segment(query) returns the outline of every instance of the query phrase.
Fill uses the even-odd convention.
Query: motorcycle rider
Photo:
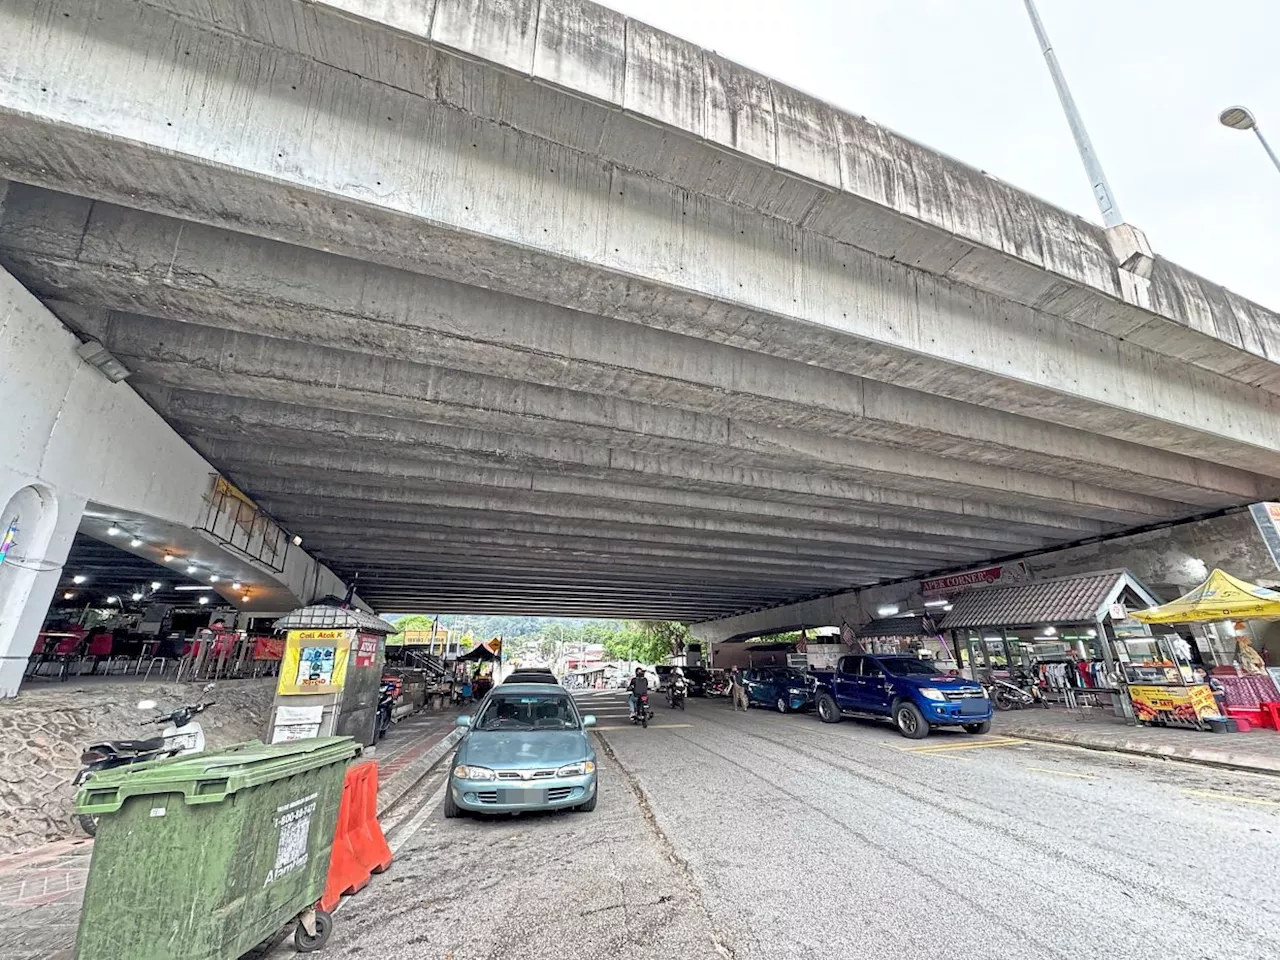
[[[676,667],[673,672],[669,687],[668,701],[674,706],[678,696],[681,699],[686,698],[688,686],[682,668]]]
[[[643,667],[637,667],[634,676],[629,680],[627,688],[630,692],[629,703],[631,717],[635,717],[637,713],[637,706],[641,697],[648,693],[648,679]]]

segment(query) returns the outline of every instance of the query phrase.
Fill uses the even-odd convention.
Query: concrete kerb
[[[417,776],[399,778],[393,777],[380,784],[378,802],[378,818],[384,817],[428,775],[445,756],[462,738],[465,732],[464,728],[457,728],[449,733],[434,747],[415,763]],[[390,790],[384,789],[394,782]]]
[[[1020,728],[1010,734],[1024,739],[1066,745],[1104,752],[1110,752],[1168,760],[1272,776],[1280,777],[1280,759],[1251,754],[1229,753],[1217,750],[1157,744],[1128,739],[1117,739],[1028,728]]]

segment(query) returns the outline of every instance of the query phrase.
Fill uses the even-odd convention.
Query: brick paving
[[[55,842],[0,857],[0,960],[71,960],[81,904],[94,841],[84,838]],[[387,812],[444,754],[452,744],[456,711],[446,707],[442,712],[423,712],[395,724],[373,754],[379,765],[379,815]]]

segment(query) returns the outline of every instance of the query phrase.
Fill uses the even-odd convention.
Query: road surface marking
[[[648,725],[648,729],[664,729],[689,728],[694,725],[685,723],[665,724],[667,723],[651,723]],[[637,725],[627,724],[629,725],[600,725],[594,728],[597,730],[625,730]]]
[[[1192,796],[1238,803],[1276,807],[1280,807],[1280,801],[1276,801],[1211,791],[1186,789],[1181,792]]]
[[[412,818],[396,831],[395,835],[387,842],[393,854],[397,853],[421,828],[440,805],[448,788],[449,774],[447,774],[444,783],[420,809],[416,812]]]
[[[908,747],[896,747],[898,751],[920,754],[935,754],[947,752],[986,748],[1010,746],[1026,743],[1025,740],[1010,738],[1003,739],[955,744]]]
[[[1096,775],[1071,772],[1051,769],[1049,768],[1027,767],[1028,770],[1038,772],[1086,780],[1093,780],[1097,779]]]

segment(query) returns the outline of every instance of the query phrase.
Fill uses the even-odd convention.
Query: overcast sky
[[[1280,0],[1038,0],[1040,11],[1125,219],[1144,230],[1156,252],[1271,308],[1280,311],[1280,177],[1253,135],[1220,127],[1216,118],[1223,106],[1247,104],[1280,151]],[[606,4],[900,132],[1096,222],[1101,221],[1021,0],[603,0]]]

